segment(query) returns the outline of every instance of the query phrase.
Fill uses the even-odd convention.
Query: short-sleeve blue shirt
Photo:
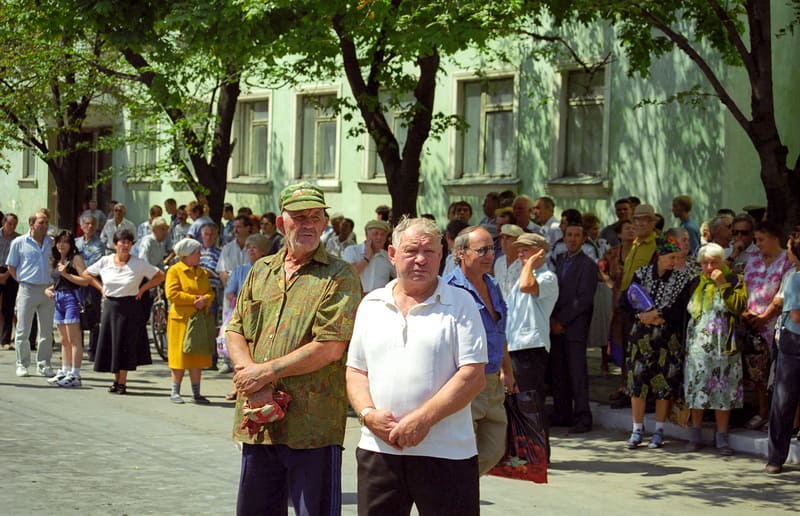
[[[793,272],[787,282],[784,292],[783,312],[789,312],[792,310],[800,310],[800,272]],[[792,321],[790,315],[786,313],[785,322],[785,327],[793,333],[800,334],[800,323],[796,323]]]

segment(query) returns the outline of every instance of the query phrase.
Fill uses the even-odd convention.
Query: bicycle
[[[163,286],[159,285],[153,289],[155,295],[151,310],[150,318],[151,322],[151,332],[154,346],[160,357],[167,362],[167,319],[168,311],[167,302]]]

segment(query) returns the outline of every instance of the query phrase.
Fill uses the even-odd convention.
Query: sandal
[[[226,394],[225,397],[226,400],[232,401],[237,399],[237,391],[233,391]]]
[[[116,393],[117,389],[119,385],[117,382],[115,382],[108,388],[108,392],[111,393]]]

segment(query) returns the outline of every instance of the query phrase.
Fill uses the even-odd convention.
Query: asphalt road
[[[92,372],[90,363],[84,372],[82,389],[51,388],[42,377],[17,378],[14,374],[14,352],[0,350],[0,515],[56,514],[105,515],[172,514],[233,514],[239,473],[239,451],[230,438],[233,404],[224,400],[231,378],[204,371],[203,391],[212,401],[211,406],[173,405],[168,399],[170,381],[167,366],[156,357],[155,364],[131,373],[128,382],[129,396],[117,396],[105,392],[112,376]],[[741,514],[797,514],[800,510],[800,496],[797,490],[800,468],[794,467],[784,474],[773,478],[762,474],[764,459],[741,455],[723,460],[712,451],[688,455],[680,453],[683,442],[669,442],[662,450],[625,450],[622,444],[627,435],[621,431],[598,428],[589,433],[571,437],[556,429],[552,441],[552,465],[547,486],[488,476],[481,480],[482,514],[509,515]],[[358,438],[358,422],[349,418],[343,472],[343,514],[355,514],[355,444]],[[190,392],[187,376],[183,391]]]

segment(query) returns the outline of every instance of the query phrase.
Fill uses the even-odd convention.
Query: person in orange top
[[[170,303],[167,331],[168,349],[168,361],[171,371],[173,384],[170,399],[173,403],[181,404],[185,403],[179,392],[185,369],[188,369],[192,387],[192,400],[199,404],[208,404],[209,400],[200,394],[201,369],[211,367],[212,355],[187,354],[183,352],[183,343],[190,317],[196,310],[207,310],[215,296],[210,284],[207,272],[200,266],[201,246],[198,241],[191,239],[183,239],[174,245],[174,251],[180,260],[167,271],[165,286],[166,296]]]

